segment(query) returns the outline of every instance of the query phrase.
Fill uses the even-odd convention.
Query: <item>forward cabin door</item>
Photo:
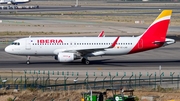
[[[31,50],[31,38],[28,38],[26,41],[26,50]]]

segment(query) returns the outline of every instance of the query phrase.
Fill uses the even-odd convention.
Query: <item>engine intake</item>
[[[6,3],[9,5],[11,5],[13,3],[9,1],[9,2]]]

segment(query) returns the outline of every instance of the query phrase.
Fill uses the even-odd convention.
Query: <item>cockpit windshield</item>
[[[11,43],[11,45],[20,45],[20,43],[18,42],[15,42]]]

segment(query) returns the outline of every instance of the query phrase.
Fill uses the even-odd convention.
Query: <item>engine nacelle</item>
[[[9,5],[11,5],[13,3],[10,1],[6,3]]]
[[[57,57],[59,62],[70,62],[74,60],[75,60],[75,54],[73,53],[59,53]]]

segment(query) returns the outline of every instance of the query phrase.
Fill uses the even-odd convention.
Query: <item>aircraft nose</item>
[[[9,46],[8,45],[5,49],[5,52],[10,53],[11,53],[11,50]]]

